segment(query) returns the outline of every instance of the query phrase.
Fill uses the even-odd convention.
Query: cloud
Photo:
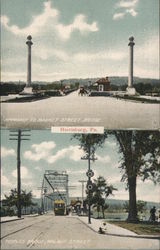
[[[98,162],[105,163],[109,163],[111,160],[110,156],[105,156],[103,157],[97,154],[95,154],[95,157],[97,157]]]
[[[26,188],[24,189],[28,188],[26,189],[32,189],[33,185],[33,182],[28,180],[29,179],[25,180],[23,178],[22,184],[21,182],[22,188]]]
[[[88,24],[86,21],[86,17],[84,15],[80,14],[81,15],[77,15],[74,20],[73,23],[67,26],[66,26],[62,24],[58,24],[56,28],[61,37],[66,40],[67,38],[68,40],[70,36],[73,31],[76,30],[80,31],[81,34],[84,34],[88,32],[94,32],[98,31],[97,23],[95,22],[91,23],[93,24]]]
[[[112,168],[118,169],[121,165],[121,163],[119,161],[118,163],[114,163],[112,164]]]
[[[70,61],[71,56],[72,58],[72,62],[74,63],[83,62],[87,62],[95,60],[108,60],[117,61],[125,59],[127,56],[127,52],[119,49],[112,50],[114,49],[103,50],[105,51],[101,50],[98,52],[93,52],[87,53],[89,52],[76,53],[72,54],[67,52],[62,49],[55,49],[47,47],[41,46],[43,47],[37,47],[35,51],[34,50],[34,55],[38,58],[42,59],[43,60],[47,60],[51,58],[55,58],[60,60],[61,61],[67,62]],[[61,76],[65,74],[67,73],[61,72],[53,73],[52,71],[51,76],[53,76],[57,75]],[[46,75],[44,73],[43,76],[47,76],[48,74],[47,72]]]
[[[70,150],[71,147],[67,148],[65,148],[60,150],[55,153],[57,154],[48,157],[47,162],[51,164],[51,163],[55,163],[56,161],[61,159],[67,156],[71,149]]]
[[[118,2],[115,6],[116,9],[119,9],[120,7],[121,11],[122,12],[116,12],[113,16],[113,20],[117,20],[122,19],[128,14],[129,14],[133,17],[136,17],[138,13],[135,9],[137,4],[138,4],[138,0],[134,0],[128,1],[122,0]]]
[[[61,49],[60,51],[60,49],[56,49],[49,47],[47,47],[42,45],[38,46],[38,44],[36,50],[33,51],[34,55],[39,58],[43,60],[46,60],[50,58],[55,57],[60,60],[65,61],[69,60],[70,57],[69,56],[66,52]],[[60,72],[59,73],[60,75]]]
[[[109,183],[114,185],[115,184],[120,184],[121,182],[121,176],[120,175],[118,176],[109,176],[108,175],[107,180]]]
[[[125,51],[121,51],[117,49],[118,50],[109,50],[101,51],[94,53],[78,53],[74,55],[73,54],[73,58],[75,61],[79,61],[83,62],[85,61],[88,62],[86,61],[101,60],[99,61],[104,60],[108,60],[117,61],[125,59],[127,57],[127,53]]]
[[[51,154],[51,150],[55,148],[56,146],[56,144],[52,141],[45,141],[39,144],[33,144],[31,147],[33,151],[33,152],[29,150],[30,151],[25,151],[24,155],[24,159],[25,158],[29,160],[38,161],[44,159],[42,160],[46,160]]]
[[[117,143],[116,142],[112,142],[107,140],[105,141],[105,145],[111,148],[115,148],[117,145]]]
[[[68,173],[70,177],[71,175],[73,179],[76,175],[76,178],[79,177],[77,175],[80,175],[81,176],[85,174],[86,179],[87,177],[86,178],[87,167],[83,168],[85,169],[80,169],[76,167],[73,169],[66,169],[67,175]],[[76,184],[70,183],[73,185],[77,185],[77,183],[79,184],[78,180],[76,183]]]
[[[147,78],[159,78],[159,37],[158,35],[154,35],[151,37],[146,37],[145,42],[142,44],[137,44],[136,42],[135,46],[134,61],[135,61],[134,72],[137,77],[138,74],[138,76]],[[145,68],[144,66],[145,64]]]
[[[41,190],[39,190],[33,189],[32,192],[33,197],[36,198],[41,198]]]
[[[125,13],[124,13],[118,12],[120,13],[115,13],[113,16],[113,20],[123,19],[125,15]]]
[[[159,184],[155,185],[152,181],[148,180],[144,181],[146,182],[141,181],[138,177],[137,184],[137,200],[143,200],[156,202],[160,202],[159,193],[160,195],[160,186]]]
[[[21,166],[21,179],[30,179],[31,177],[31,176],[28,170],[25,166]],[[17,169],[16,169],[12,171],[11,175],[16,178],[17,178]]]
[[[24,158],[30,160],[35,161],[44,160],[49,163],[54,163],[59,160],[65,158],[65,157],[70,159],[74,161],[79,161],[83,155],[84,154],[83,150],[78,147],[80,146],[72,146],[72,145],[66,148],[61,149],[57,151],[57,152],[53,154],[52,150],[56,147],[56,144],[52,141],[45,141],[39,144],[33,144],[31,147],[32,150],[25,151],[24,156]]]
[[[82,160],[81,159],[82,156],[83,158],[84,152],[82,149],[81,150],[79,146],[73,146],[71,149],[70,159],[76,161]]]
[[[31,24],[27,27],[20,29],[18,26],[14,25],[9,25],[10,20],[9,19],[7,16],[2,16],[1,20],[2,24],[6,29],[16,35],[22,35],[28,36],[26,35],[32,34],[36,35],[37,33],[43,31],[40,29],[44,28],[48,21],[52,18],[52,21],[56,19],[58,15],[58,11],[56,9],[52,9],[51,6],[51,2],[45,2],[44,4],[44,8],[43,13],[37,16],[34,16]]]
[[[5,176],[1,170],[1,184],[2,186],[7,188],[11,188],[13,184],[11,182],[8,178],[8,177]]]
[[[76,170],[73,172],[72,173],[72,174],[77,175],[79,175],[86,174],[87,170],[85,169],[79,169],[81,170]]]
[[[72,33],[76,30],[83,34],[90,32],[94,32],[98,31],[97,23],[95,22],[88,24],[86,20],[86,16],[80,14],[76,16],[71,24],[65,25],[59,22],[59,11],[51,6],[51,1],[47,1],[49,2],[44,2],[44,8],[42,13],[36,16],[33,16],[32,21],[27,27],[21,28],[15,25],[10,25],[10,21],[8,17],[6,16],[2,16],[1,19],[2,25],[9,31],[16,35],[23,36],[27,36],[30,34],[34,36],[34,37],[39,34],[45,33],[46,31],[51,33],[54,32],[60,36],[58,37],[64,40],[65,40],[69,39]]]
[[[119,8],[130,8],[135,7],[135,6],[138,2],[138,0],[132,0],[128,1],[124,0],[121,0],[120,2],[116,4],[116,7]]]
[[[36,165],[35,170],[41,171],[43,169],[41,167],[37,166]]]
[[[133,9],[127,9],[126,12],[127,13],[131,14],[131,16],[135,17],[138,13]]]
[[[1,147],[1,157],[15,156],[15,150],[13,149],[8,149],[4,147]]]
[[[58,151],[57,151],[55,155],[49,157],[47,160],[48,163],[52,163],[56,162],[56,161],[61,159],[65,157],[67,157],[72,160],[77,161],[81,160],[81,156],[82,157],[84,153],[82,149],[79,148],[79,146],[70,146],[67,148],[62,149]]]

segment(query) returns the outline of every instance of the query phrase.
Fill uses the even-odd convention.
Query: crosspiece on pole
[[[90,158],[88,156],[86,157],[81,157],[81,160],[88,160],[89,159],[93,161],[97,160],[99,159],[95,157],[94,159],[94,157]]]
[[[18,139],[11,138],[8,140],[13,140],[17,141]],[[21,139],[22,142],[22,140],[25,141],[23,140],[27,141],[31,139],[28,139],[24,138],[26,139]]]
[[[10,140],[17,141],[17,188],[18,204],[18,210],[17,214],[18,218],[21,218],[21,170],[20,168],[21,164],[20,153],[21,145],[21,141],[27,140],[31,140],[27,138],[23,138],[21,137],[30,136],[29,134],[23,134],[23,132],[29,131],[31,130],[23,130],[19,129],[17,130],[10,130],[10,136],[13,137],[8,139]]]
[[[21,134],[21,136],[32,136],[29,134]],[[10,136],[18,136],[18,134],[10,134]]]
[[[20,132],[25,132],[28,131],[26,132],[30,131],[29,132],[32,130],[28,129],[18,129],[22,131]],[[11,128],[10,132],[17,132],[17,129],[13,129],[13,131]]]

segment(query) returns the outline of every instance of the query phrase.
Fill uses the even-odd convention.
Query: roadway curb
[[[156,235],[141,235],[135,234],[137,235],[132,235],[116,234],[111,234],[106,232],[102,235],[109,235],[123,237],[139,238],[143,239],[147,239],[160,240],[160,236]],[[79,220],[89,228],[93,231],[97,233],[99,232],[90,225],[92,224],[87,224],[86,222],[82,220],[78,217]],[[131,232],[133,232],[132,230]]]
[[[94,229],[94,228],[90,226],[92,224],[88,224],[79,218],[77,219],[80,220],[83,224],[96,233],[98,233],[98,231]]]
[[[19,220],[23,220],[25,218],[18,218],[20,219],[16,218],[18,219],[8,220],[4,221],[0,221],[1,225],[3,223],[16,221]]]

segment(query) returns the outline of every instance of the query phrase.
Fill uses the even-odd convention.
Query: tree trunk
[[[138,220],[137,214],[136,199],[136,176],[131,176],[133,177],[128,177],[129,194],[129,209],[128,220],[127,218],[128,222],[137,222]]]
[[[99,219],[99,207],[97,207],[98,217]]]
[[[104,209],[102,205],[102,210],[103,220],[105,218],[104,211]]]

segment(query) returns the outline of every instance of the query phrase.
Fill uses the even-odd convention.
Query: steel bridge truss
[[[68,174],[65,172],[67,171],[59,172],[51,170],[46,170],[43,177],[41,192],[41,206],[43,211],[44,211],[49,200],[53,201],[56,200],[64,200],[65,204],[68,205],[69,203],[69,199],[68,180]]]

